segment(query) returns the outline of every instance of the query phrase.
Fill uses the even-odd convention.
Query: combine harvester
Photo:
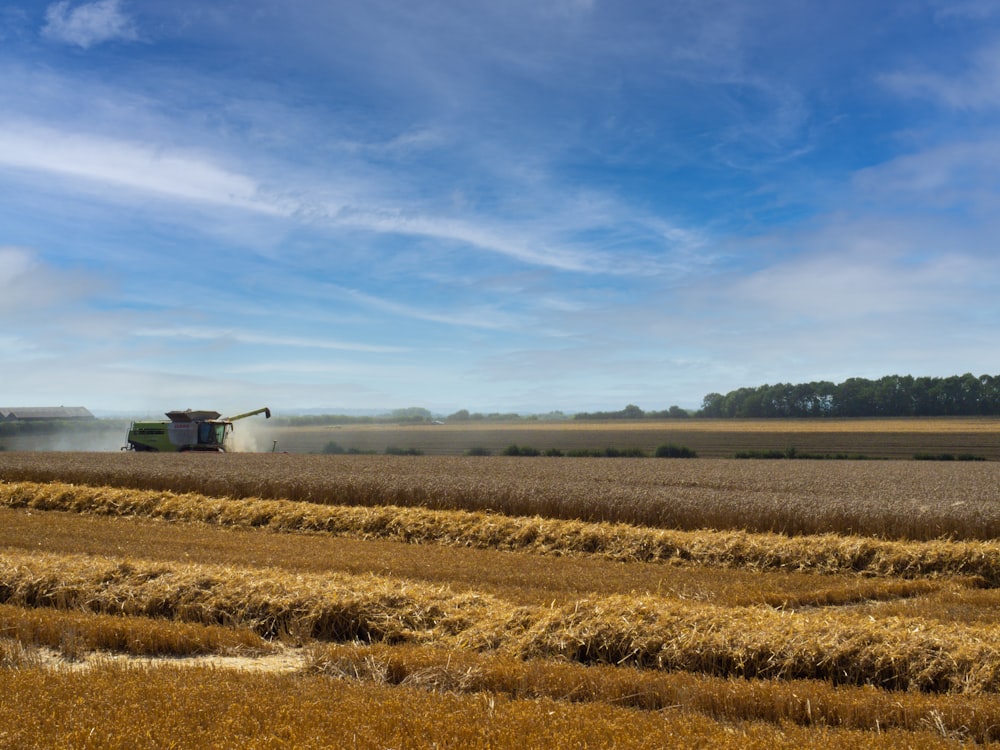
[[[123,451],[158,452],[225,452],[232,449],[233,422],[262,413],[268,418],[272,417],[269,408],[265,407],[231,417],[222,418],[220,413],[213,411],[174,411],[165,413],[170,421],[132,422],[127,437],[128,446],[122,447]]]

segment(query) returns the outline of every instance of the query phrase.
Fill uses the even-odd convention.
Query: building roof
[[[45,420],[68,419],[93,419],[94,415],[83,407],[61,407],[0,407],[0,420],[10,421],[15,420]]]

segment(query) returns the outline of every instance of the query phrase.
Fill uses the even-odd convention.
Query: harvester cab
[[[267,419],[272,415],[268,407],[224,418],[217,411],[195,411],[191,410],[166,412],[169,421],[154,421],[132,422],[127,437],[128,445],[121,449],[145,452],[182,452],[189,451],[212,452],[224,452],[231,449],[231,437],[235,421],[263,413]]]

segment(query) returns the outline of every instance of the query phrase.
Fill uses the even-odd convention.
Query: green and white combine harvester
[[[127,438],[128,445],[121,450],[147,452],[184,452],[189,451],[212,452],[227,452],[232,446],[233,422],[262,413],[268,418],[272,417],[269,408],[265,407],[223,419],[216,411],[173,411],[165,413],[170,421],[139,421],[131,423]]]

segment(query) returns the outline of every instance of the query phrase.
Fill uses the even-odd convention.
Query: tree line
[[[774,418],[956,416],[1000,415],[1000,375],[977,375],[967,374],[944,377],[921,377],[890,375],[878,379],[850,378],[839,384],[823,381],[798,384],[789,383],[739,388],[726,394],[710,393],[704,397],[702,408],[695,416],[710,418]]]
[[[573,415],[574,420],[589,421],[616,420],[649,419],[653,420],[687,418],[691,416],[689,412],[675,405],[666,410],[648,412],[633,404],[629,404],[624,409],[616,411],[578,412]]]

